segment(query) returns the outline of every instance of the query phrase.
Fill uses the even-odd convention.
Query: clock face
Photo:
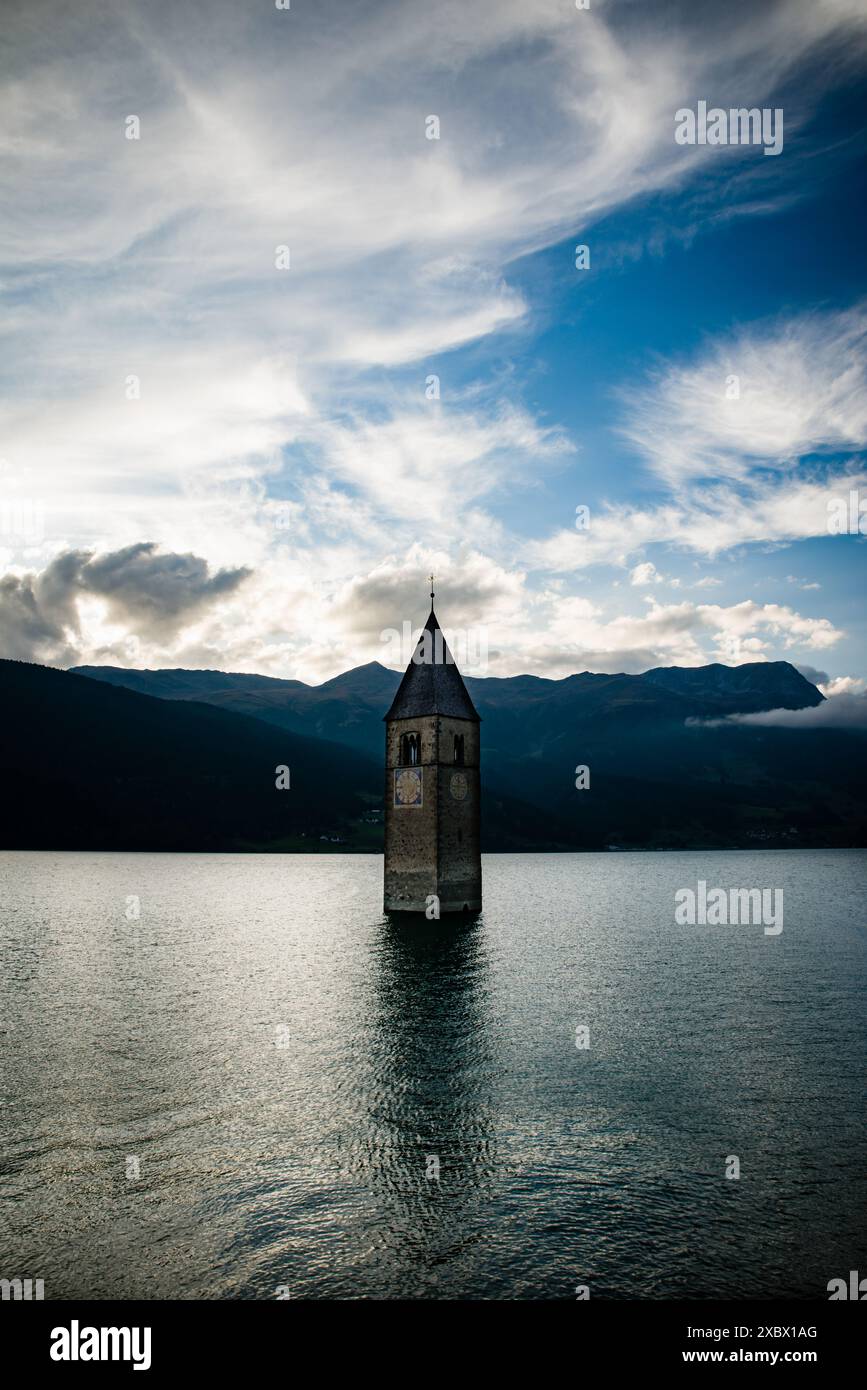
[[[452,797],[460,802],[468,796],[468,783],[466,775],[463,773],[457,772],[452,774],[450,784],[450,789]]]
[[[394,778],[394,805],[401,807],[422,805],[422,771],[418,768],[410,769],[395,769]]]

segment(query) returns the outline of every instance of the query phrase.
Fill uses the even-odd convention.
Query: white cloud
[[[867,729],[867,694],[839,694],[833,699],[828,699],[820,705],[797,710],[779,709],[752,714],[732,715],[718,721],[701,721],[707,724],[722,725],[731,724],[762,727],[776,727],[796,729]]]
[[[755,478],[738,487],[728,483],[707,486],[693,492],[687,486],[678,490],[675,499],[648,508],[610,504],[593,513],[587,531],[563,528],[542,541],[529,541],[523,552],[523,561],[560,574],[600,564],[626,565],[636,553],[653,544],[665,544],[711,558],[742,545],[785,543],[811,537],[828,537],[829,506],[847,498],[848,489],[867,489],[867,472],[849,469],[819,481],[807,477]]]
[[[448,411],[434,401],[394,415],[384,421],[354,420],[347,425],[330,423],[320,429],[324,468],[363,493],[376,507],[381,515],[436,524],[445,535],[467,531],[467,506],[500,486],[522,486],[531,459],[535,465],[569,451],[570,446],[553,430],[540,428],[526,412],[514,407],[502,407],[497,416],[481,416],[468,410]]]
[[[840,676],[832,679],[827,678],[817,686],[827,699],[834,699],[842,695],[859,695],[864,693],[867,688],[867,680],[862,678],[847,676]]]
[[[651,469],[672,488],[691,480],[746,482],[756,467],[787,471],[807,453],[856,450],[867,445],[867,307],[860,305],[846,312],[791,318],[763,331],[745,330],[729,341],[709,344],[699,359],[686,365],[670,364],[647,387],[623,393],[630,415],[623,432],[648,460]]]
[[[632,586],[640,587],[663,582],[663,578],[651,562],[643,562],[633,568],[630,574],[630,582]]]
[[[865,491],[867,477],[855,452],[867,448],[867,308],[860,306],[846,313],[796,318],[768,329],[745,330],[734,340],[715,344],[690,365],[663,367],[650,384],[624,394],[630,420],[624,429],[671,496],[653,507],[611,504],[596,510],[586,531],[564,528],[545,539],[527,544],[524,561],[560,573],[605,563],[624,565],[650,544],[664,544],[712,557],[741,545],[779,543],[829,535],[829,509],[853,489]],[[833,453],[835,458],[824,470],[803,467],[802,456]],[[648,584],[656,567],[644,561],[632,570],[632,584]],[[726,399],[725,378],[738,367],[741,398]],[[811,590],[821,586],[790,576],[789,581]]]
[[[765,645],[757,634],[762,633],[770,634],[781,643],[784,649],[802,648],[821,651],[838,643],[844,634],[825,618],[806,618],[786,606],[775,604],[757,604],[752,599],[724,608],[714,605],[701,605],[698,609],[704,625],[716,633],[719,649],[732,661],[742,660],[744,651],[759,652]]]

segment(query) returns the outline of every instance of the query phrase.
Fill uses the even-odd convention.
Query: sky
[[[235,0],[0,3],[0,656],[52,664],[211,668],[321,681],[370,660],[403,665],[392,635],[423,624],[432,571],[440,620],[468,672],[500,676],[787,660],[844,700],[866,689],[867,643],[863,602],[867,513],[867,239],[864,234],[867,83],[867,7],[862,0],[655,3],[651,0],[385,0]],[[771,155],[762,144],[678,143],[679,112],[699,106],[775,111],[783,148]]]

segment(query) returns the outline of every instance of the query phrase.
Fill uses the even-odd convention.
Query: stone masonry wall
[[[421,718],[392,721],[386,729],[385,824],[385,910],[424,911],[429,894],[438,894],[442,911],[461,910],[465,903],[471,911],[481,906],[481,878],[479,848],[479,728],[475,722],[428,716]],[[400,767],[400,736],[407,731],[419,733],[421,744],[419,767],[422,777],[423,799],[421,806],[394,806],[394,769]],[[464,764],[453,763],[454,734],[464,734]],[[456,773],[466,780],[466,796],[454,795],[464,787],[452,781]]]

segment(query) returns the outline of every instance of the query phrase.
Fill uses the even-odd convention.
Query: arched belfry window
[[[417,766],[420,761],[420,735],[416,732],[408,732],[402,734],[400,738],[400,766]]]
[[[464,765],[464,734],[454,736],[453,762],[457,765]]]

